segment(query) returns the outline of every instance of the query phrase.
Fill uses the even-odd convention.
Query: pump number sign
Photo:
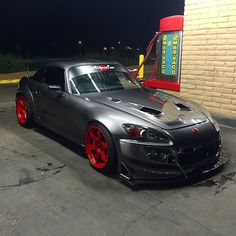
[[[179,41],[179,35],[177,34],[165,34],[163,35],[162,46],[162,50],[161,69],[161,74],[166,75],[172,76],[176,76],[177,74],[178,67]]]
[[[156,53],[157,57],[155,61],[153,72],[151,76],[150,80],[143,81],[145,86],[163,89],[167,89],[171,90],[180,91],[180,76],[181,60],[182,38],[183,27],[184,17],[181,15],[174,15],[176,16],[171,16],[164,18],[160,20],[160,31],[159,29],[160,34],[157,38],[156,45]]]
[[[173,32],[167,32],[162,34],[161,39],[158,40],[157,44],[159,44],[157,48],[159,48],[159,63],[158,74],[159,79],[164,80],[176,82],[180,81],[179,80],[180,55],[181,47],[182,36],[180,31],[177,31]]]

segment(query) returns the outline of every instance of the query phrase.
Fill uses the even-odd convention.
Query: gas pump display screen
[[[159,52],[157,52],[159,55],[159,73],[160,79],[175,81],[177,82],[179,79],[179,72],[180,52],[180,43],[182,40],[181,36],[182,38],[181,32],[175,31],[177,32],[167,32],[162,34],[161,41],[160,39],[158,43],[159,45]]]

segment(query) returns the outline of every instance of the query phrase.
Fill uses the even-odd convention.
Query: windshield
[[[132,89],[140,87],[137,81],[121,66],[99,65],[93,66],[82,66],[71,68],[69,71],[69,78],[71,90],[73,94],[79,94],[99,92],[106,92],[116,90]]]

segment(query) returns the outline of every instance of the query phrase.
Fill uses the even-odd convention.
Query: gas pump
[[[153,47],[156,43],[156,58],[150,58],[154,60],[154,64],[152,72],[150,79],[143,81],[144,86],[147,86],[155,88],[165,89],[179,91],[180,89],[180,73],[181,55],[182,39],[183,25],[184,17],[181,15],[176,15],[174,16],[167,17],[160,20],[160,31],[155,34],[155,35],[147,47],[146,51],[146,55],[144,59],[143,63],[141,63],[137,70],[137,74],[140,69],[150,56]]]

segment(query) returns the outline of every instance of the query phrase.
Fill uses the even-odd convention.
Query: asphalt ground
[[[24,129],[17,124],[15,113],[14,96],[16,89],[16,85],[0,85],[0,235],[34,236],[87,235],[174,235],[235,235],[236,227],[236,128],[222,126],[223,154],[229,156],[230,160],[223,170],[210,178],[177,185],[167,186],[143,185],[135,189],[129,187],[119,181],[117,177],[110,177],[102,175],[91,168],[83,150],[57,135],[45,129],[38,127],[34,129]]]

